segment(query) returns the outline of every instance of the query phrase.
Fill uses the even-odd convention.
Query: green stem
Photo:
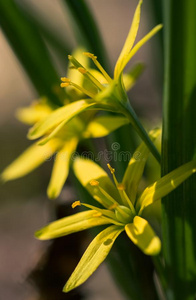
[[[127,108],[125,113],[128,118],[140,137],[149,149],[158,162],[161,163],[161,157],[158,151],[155,146],[151,140],[149,136],[140,122],[136,114],[130,104],[126,106],[128,107]]]

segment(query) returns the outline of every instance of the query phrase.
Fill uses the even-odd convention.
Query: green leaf
[[[112,225],[97,235],[88,247],[74,271],[64,287],[63,291],[68,292],[73,289],[85,282],[93,273],[106,258],[111,249],[113,245],[113,244],[118,236],[124,229],[123,227],[115,226],[117,225]]]
[[[95,117],[88,125],[84,134],[85,137],[96,138],[102,137],[106,136],[120,127],[124,125],[129,123],[127,119],[125,117],[115,116],[97,116],[99,117]]]
[[[78,41],[79,44],[85,46],[86,49],[91,52],[95,53],[96,57],[97,55],[99,60],[106,68],[108,64],[106,52],[101,35],[100,36],[99,30],[97,26],[92,12],[89,8],[85,1],[81,0],[80,1],[76,0],[64,0],[65,3],[69,11],[73,21],[74,22],[73,27],[75,31]]]
[[[30,130],[28,134],[28,138],[31,139],[36,139],[46,134],[52,129],[56,126],[61,125],[60,128],[63,126],[70,120],[81,112],[95,104],[91,102],[93,101],[87,100],[80,100],[75,102],[74,102],[62,107],[57,109],[47,117],[47,118],[40,122],[36,124]],[[57,132],[59,131],[58,129]]]
[[[53,199],[59,196],[60,193],[66,180],[69,173],[70,161],[72,153],[76,150],[77,145],[78,141],[77,138],[73,138],[70,140],[66,140],[64,146],[56,155],[50,181],[47,190],[47,194],[49,198]]]
[[[154,202],[165,196],[175,189],[184,181],[190,176],[194,173],[196,172],[196,161],[192,161],[188,163],[187,163],[164,176],[151,185],[146,188],[143,192],[139,198],[137,202],[136,209],[139,210],[139,214],[141,214],[142,210]]]
[[[22,65],[32,81],[35,87],[41,96],[46,96],[51,104],[61,105],[65,97],[65,93],[60,87],[60,81],[57,73],[52,63],[51,59],[44,43],[37,29],[33,24],[13,0],[8,0],[6,1],[0,1],[0,24],[3,31],[5,35]]]
[[[165,47],[165,64],[164,68],[165,72],[164,107],[162,153],[163,153],[162,164],[162,174],[164,175],[183,164],[191,160],[196,159],[196,133],[195,135],[196,121],[195,115],[196,107],[196,41],[194,37],[196,34],[196,20],[195,16],[196,6],[196,2],[191,0],[175,0],[169,1],[164,1]],[[195,254],[196,244],[196,203],[195,199],[196,191],[196,176],[195,174],[172,193],[162,200],[163,240],[163,250],[168,281],[168,293],[171,299],[186,299],[195,300],[196,258]]]
[[[159,238],[155,233],[149,223],[144,219],[138,216],[136,216],[133,221],[133,223],[128,224],[125,226],[125,230],[130,239],[132,240],[134,244],[138,246],[146,255],[156,255],[160,252],[161,248],[161,242]]]
[[[53,222],[42,228],[35,233],[36,238],[40,239],[41,240],[46,240],[60,237],[68,235],[72,233],[77,232],[88,229],[89,228],[106,224],[111,223],[98,215],[97,211],[93,210],[87,210],[89,211],[80,212]]]
[[[71,45],[69,43],[69,38],[67,32],[63,31],[63,37],[59,34],[58,29],[61,24],[58,20],[55,23],[57,28],[52,27],[50,22],[48,22],[50,15],[43,15],[42,11],[38,8],[37,10],[36,6],[32,3],[28,2],[24,2],[22,3],[18,3],[19,7],[21,8],[24,13],[33,24],[39,32],[44,38],[44,40],[46,40],[48,44],[50,44],[58,55],[61,55],[62,58],[71,53],[72,49]]]
[[[54,141],[51,142],[44,146],[40,146],[36,144],[34,144],[28,148],[15,160],[3,171],[1,175],[1,179],[4,181],[13,180],[20,177],[24,176],[29,173],[35,169],[50,157],[51,157],[58,147],[58,143]]]

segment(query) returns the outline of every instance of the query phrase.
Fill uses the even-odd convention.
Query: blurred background
[[[37,170],[21,179],[1,185],[0,232],[1,239],[0,256],[0,299],[13,300],[32,300],[45,299],[49,300],[70,299],[114,299],[125,299],[116,286],[104,263],[83,286],[72,293],[66,295],[61,292],[62,287],[91,239],[88,233],[83,233],[58,240],[60,250],[57,251],[53,244],[35,240],[34,232],[54,218],[55,209],[58,217],[63,217],[71,211],[70,205],[77,197],[76,192],[68,181],[59,199],[57,199],[58,209],[53,201],[47,199],[46,190],[49,179],[52,164],[49,160]],[[26,138],[28,127],[16,120],[15,112],[18,107],[26,106],[39,96],[10,46],[2,30],[0,30],[0,102],[1,106],[0,115],[0,138],[1,142],[0,155],[0,165],[1,171],[25,149],[30,143]],[[130,95],[131,102],[138,115],[145,121],[148,117],[152,120],[152,126],[160,121],[161,113],[162,83],[162,53],[159,38],[155,37],[142,48],[134,58],[131,63],[140,61],[145,63],[145,70],[135,87],[131,90]],[[18,0],[17,3],[26,13],[31,12],[31,18],[37,19],[54,33],[58,41],[65,45],[65,53],[57,54],[48,42],[47,45],[59,75],[59,78],[66,75],[67,55],[78,44],[74,31],[73,21],[70,16],[70,12],[64,2],[59,0]],[[130,27],[137,0],[85,0],[94,16],[105,46],[108,58],[108,64],[113,69]],[[159,16],[155,12],[153,1],[147,0],[143,2],[141,24],[137,40],[144,36],[159,20]],[[58,294],[53,294],[55,289],[60,290]],[[24,45],[20,45],[22,52]],[[32,271],[37,267],[36,271]]]

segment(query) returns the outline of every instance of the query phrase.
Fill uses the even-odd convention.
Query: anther
[[[115,169],[111,167],[111,166],[108,162],[107,166],[109,169],[112,175],[113,174],[115,173]]]
[[[61,81],[66,82],[66,83],[71,81],[69,78],[65,77],[61,77]]]
[[[61,83],[60,85],[62,88],[65,87],[69,86],[71,84],[67,82],[65,83]]]
[[[91,180],[90,183],[91,186],[98,186],[99,184],[100,183],[96,180]]]
[[[81,202],[79,200],[72,203],[72,208],[74,208],[78,206],[81,206]]]
[[[77,70],[82,74],[86,74],[87,72],[87,70],[85,68],[81,67],[80,66]]]
[[[92,59],[98,59],[96,58],[98,57],[93,54],[89,52],[83,52],[83,56],[84,55]]]
[[[119,183],[117,186],[118,190],[123,191],[125,190],[125,185],[123,183]]]

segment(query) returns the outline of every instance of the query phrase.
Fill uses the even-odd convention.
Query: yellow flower
[[[78,201],[74,202],[72,206],[73,208],[79,205],[82,205],[90,209],[65,218],[61,219],[50,224],[36,232],[36,237],[43,240],[60,237],[76,232],[96,226],[109,224],[109,226],[98,234],[90,244],[81,259],[65,286],[63,291],[67,292],[83,283],[97,268],[107,256],[113,244],[120,233],[124,230],[133,243],[139,247],[146,255],[157,255],[161,249],[161,241],[151,226],[145,214],[145,209],[169,193],[173,190],[194,172],[196,172],[196,161],[189,162],[168,174],[147,187],[144,190],[139,196],[137,192],[139,183],[141,179],[149,151],[143,142],[137,149],[129,163],[123,178],[122,183],[119,184],[115,176],[115,171],[109,164],[108,167],[113,177],[114,184],[106,173],[102,168],[92,161],[80,158],[76,159],[74,163],[74,172],[81,183],[102,207],[98,207]],[[153,142],[161,131],[157,129],[150,132],[150,136]],[[140,154],[138,159],[138,152]]]
[[[29,139],[36,139],[46,135],[45,142],[50,141],[64,125],[74,117],[86,110],[102,110],[114,112],[123,115],[133,126],[142,139],[149,148],[158,161],[160,161],[160,156],[141,124],[129,102],[126,92],[126,89],[132,87],[141,70],[141,65],[139,65],[129,73],[123,76],[123,70],[133,56],[149,39],[161,29],[162,25],[158,25],[153,29],[137,43],[134,45],[140,21],[140,13],[142,1],[140,1],[136,9],[131,27],[128,35],[122,50],[117,61],[114,72],[114,78],[111,78],[98,61],[96,56],[88,52],[84,52],[84,57],[91,59],[97,68],[97,70],[87,68],[81,59],[79,60],[75,57],[71,55],[68,56],[69,60],[72,65],[72,71],[75,71],[76,80],[69,77],[62,77],[62,82],[61,87],[70,88],[89,98],[79,100],[58,109],[53,112],[48,118],[37,124],[30,130],[28,135]],[[81,83],[81,76],[83,77],[83,81]],[[80,79],[78,82],[78,75]]]
[[[13,180],[26,175],[38,167],[55,154],[53,167],[50,181],[47,190],[48,198],[54,198],[58,197],[68,176],[71,163],[72,154],[76,149],[79,142],[80,141],[87,138],[97,138],[105,136],[120,127],[128,123],[127,119],[122,116],[94,116],[94,112],[92,110],[91,115],[83,116],[83,118],[76,117],[64,123],[60,130],[49,139],[47,137],[40,140],[29,147],[13,162],[2,172],[1,177],[3,181]],[[45,98],[34,102],[28,107],[20,108],[17,112],[17,118],[24,123],[37,126],[41,121],[47,120],[48,128],[47,134],[50,135],[53,128],[53,122],[61,109],[57,110],[49,106]],[[84,94],[71,88],[67,92],[67,97],[66,102],[80,99],[83,95]],[[83,77],[74,75],[72,70],[68,68],[68,73],[71,79],[73,76],[77,82],[83,84]],[[76,56],[81,56],[81,51],[77,50],[75,52]],[[68,117],[74,113],[70,110],[67,110],[67,115]],[[83,58],[83,62],[86,66],[87,63]],[[90,117],[90,121],[86,120]]]

